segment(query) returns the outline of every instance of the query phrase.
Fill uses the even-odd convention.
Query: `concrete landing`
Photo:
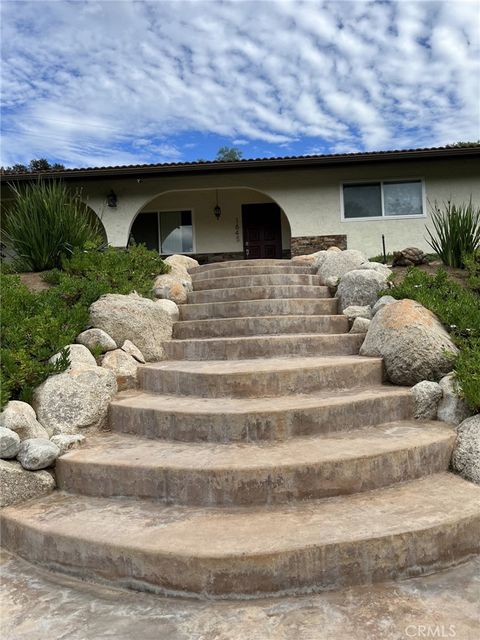
[[[425,638],[428,629],[432,638],[452,638],[458,640],[477,640],[480,634],[480,558],[443,572],[407,580],[353,588],[317,595],[253,601],[220,602],[175,600],[82,582],[39,569],[3,551],[0,556],[1,601],[0,636],[5,640],[207,640],[401,640]]]

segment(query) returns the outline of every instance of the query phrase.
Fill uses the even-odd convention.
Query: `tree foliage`
[[[28,165],[18,163],[11,166],[2,167],[2,173],[15,174],[20,174],[53,171],[60,171],[65,169],[65,165],[58,163],[50,163],[46,158],[41,158],[37,159],[32,159]]]

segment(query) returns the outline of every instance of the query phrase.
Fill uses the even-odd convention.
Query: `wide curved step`
[[[109,414],[111,430],[154,439],[164,439],[191,442],[223,442],[283,440],[293,437],[335,433],[380,424],[387,418],[391,421],[410,419],[413,415],[413,401],[410,389],[383,385],[347,391],[337,394],[328,393],[302,394],[271,398],[202,398],[192,397],[180,399],[175,395],[164,395],[133,391],[126,391],[119,394],[111,402]]]
[[[138,367],[137,374],[140,387],[144,390],[159,393],[218,398],[225,397],[269,397],[292,394],[301,392],[308,393],[317,390],[339,390],[379,384],[383,381],[383,362],[381,358],[376,358],[357,356],[327,356],[329,357],[289,358],[273,358],[265,360],[211,361],[164,361]]]
[[[241,286],[189,292],[187,296],[189,304],[203,303],[227,301],[236,301],[255,300],[286,298],[331,298],[329,288],[325,286],[309,285],[295,285],[289,284],[273,285],[251,286],[246,286]]]
[[[282,265],[241,265],[229,267],[223,267],[215,269],[196,271],[190,271],[193,282],[198,280],[223,277],[238,276],[271,275],[286,274],[313,274],[315,273],[311,267],[307,265],[297,265],[290,262]]]
[[[365,338],[365,334],[353,333],[344,333],[340,334],[288,334],[252,336],[206,338],[171,340],[164,342],[163,347],[168,360],[228,360],[253,359],[292,356],[308,357],[317,356],[358,355],[360,347]]]
[[[348,318],[343,315],[320,315],[316,316],[294,315],[281,315],[275,316],[224,318],[185,321],[175,322],[173,329],[173,339],[186,339],[207,337],[230,337],[252,335],[299,334],[306,333],[335,334],[346,333],[349,328]]]
[[[404,421],[320,437],[297,438],[283,442],[218,444],[214,443],[184,443],[144,439],[118,434],[104,434],[89,438],[87,446],[64,455],[57,462],[56,475],[59,488],[74,493],[105,497],[126,496],[157,499],[169,503],[192,505],[217,506],[284,503],[299,500],[322,498],[371,490],[434,473],[447,471],[455,439],[455,433],[451,426],[436,422],[422,423]]]
[[[219,302],[215,303],[185,304],[179,306],[180,320],[197,320],[219,318],[229,318],[284,315],[323,315],[336,314],[338,303],[337,298],[314,298],[304,299],[299,298],[295,299],[273,299],[242,301]]]
[[[280,266],[286,268],[293,266],[298,266],[298,263],[292,262],[291,260],[281,259],[253,259],[247,260],[239,259],[241,260],[222,261],[209,263],[190,268],[188,270],[190,274],[193,274],[205,272],[216,271],[220,269],[230,268],[257,267],[269,267]]]
[[[242,596],[259,597],[269,594],[334,589],[351,585],[406,577],[441,569],[468,558],[480,549],[480,488],[451,474],[437,474],[388,488],[348,496],[269,507],[220,508],[175,507],[148,500],[95,498],[56,493],[44,498],[4,509],[2,513],[2,542],[7,549],[29,560],[85,578],[98,578],[131,587],[178,595],[200,595],[220,598]]]
[[[214,278],[198,279],[193,282],[193,287],[194,291],[231,288],[263,286],[277,286],[292,285],[319,286],[325,284],[321,280],[319,276],[310,274],[262,274],[250,276],[234,276]]]

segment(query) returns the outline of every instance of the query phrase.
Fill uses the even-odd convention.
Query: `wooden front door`
[[[254,204],[242,205],[242,217],[243,229],[244,251],[245,259],[282,259],[281,215],[279,206],[274,203],[263,203],[261,204]]]

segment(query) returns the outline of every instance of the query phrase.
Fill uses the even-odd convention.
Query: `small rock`
[[[374,262],[366,262],[357,267],[361,270],[363,269],[376,271],[382,274],[386,279],[393,273],[390,268],[382,263]]]
[[[421,420],[434,420],[437,416],[438,406],[443,394],[441,386],[436,382],[424,380],[418,383],[412,387],[411,391],[414,397],[414,418]]]
[[[361,317],[356,317],[351,328],[349,333],[367,333],[371,320],[367,318]]]
[[[124,352],[130,355],[139,362],[144,364],[146,362],[144,357],[140,350],[129,340],[125,340],[121,348]]]
[[[118,350],[108,352],[103,358],[101,366],[113,372],[116,378],[118,390],[123,390],[135,388],[137,384],[137,374],[138,362],[130,355],[121,349],[116,349]]]
[[[39,471],[35,472],[24,470],[18,461],[8,461],[0,460],[0,485],[2,489],[0,492],[0,507],[3,507],[22,502],[34,498],[38,498],[49,493],[55,489],[55,480],[49,472],[45,471]]]
[[[458,394],[458,387],[452,372],[441,379],[439,383],[442,390],[443,396],[438,407],[438,420],[457,425],[471,415],[468,405]]]
[[[332,252],[339,252],[343,251],[338,247],[336,246],[332,246],[328,248],[327,251]]]
[[[94,357],[87,347],[82,344],[71,344],[66,347],[69,353],[70,366],[66,370],[70,370],[85,367],[94,367],[98,366]],[[48,361],[53,364],[62,357],[60,351],[53,356]]]
[[[337,291],[337,296],[339,300],[339,306],[342,310],[352,305],[369,306],[373,306],[377,300],[379,292],[387,286],[386,278],[380,273],[374,270],[354,269],[344,274],[341,278]]]
[[[68,451],[81,445],[85,440],[85,436],[78,434],[59,434],[51,437],[50,441],[58,447],[60,452],[59,455],[60,457]]]
[[[478,414],[463,420],[457,429],[457,438],[452,460],[452,467],[456,471],[465,479],[480,485],[480,414]]]
[[[157,299],[156,304],[161,307],[165,311],[166,311],[174,322],[179,321],[179,309],[177,304],[172,300],[164,298],[166,299]]]
[[[19,450],[20,446],[20,438],[16,432],[4,427],[0,427],[0,459],[8,459],[15,458]]]
[[[313,254],[307,254],[309,255],[305,255],[295,256],[291,258],[292,262],[301,264],[306,265],[312,265],[312,267],[317,257]]]
[[[375,316],[376,313],[385,306],[389,304],[391,304],[397,302],[397,301],[393,296],[387,295],[385,295],[380,297],[374,305],[372,311],[372,316]]]
[[[370,306],[364,306],[352,305],[343,310],[343,314],[350,319],[361,318],[371,319],[372,313]]]
[[[101,367],[82,368],[64,372],[50,377],[35,390],[33,403],[37,411],[38,419],[51,435],[56,435],[62,433],[78,433],[78,429],[98,429],[105,425],[110,400],[117,391],[117,384],[113,372]]]
[[[100,348],[102,353],[116,349],[117,345],[111,336],[101,329],[97,328],[91,328],[79,334],[76,339],[76,342],[83,345],[89,349]]]
[[[52,465],[60,453],[59,447],[49,440],[41,438],[36,438],[22,441],[17,457],[23,468],[32,471],[44,469]]]
[[[325,279],[325,285],[330,288],[335,288],[338,286],[340,279],[338,276],[330,276]]]
[[[21,441],[30,438],[47,438],[48,440],[49,435],[47,431],[37,420],[35,410],[28,403],[12,400],[9,401],[4,410],[0,415],[0,425],[17,433]]]

